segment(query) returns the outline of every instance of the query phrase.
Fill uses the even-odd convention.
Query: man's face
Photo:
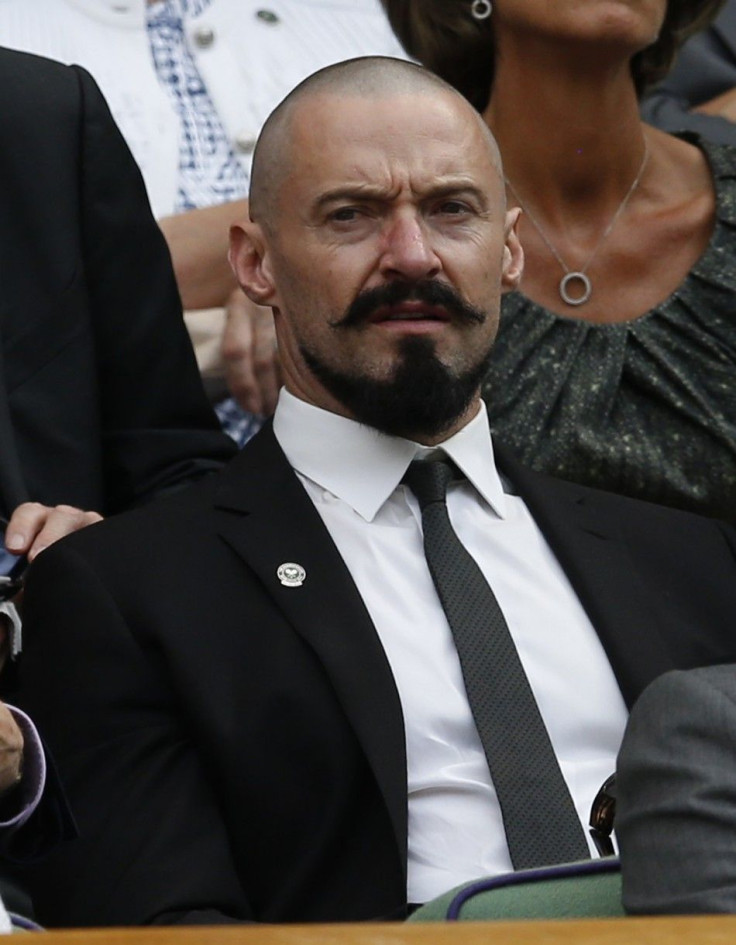
[[[269,235],[264,237],[262,270],[273,289],[258,301],[273,305],[281,361],[287,388],[306,400],[393,433],[427,439],[452,429],[461,412],[462,424],[477,411],[477,391],[496,331],[501,290],[518,282],[519,254],[504,208],[503,187],[482,128],[454,96],[440,92],[373,98],[324,95],[301,104],[290,122],[290,153]]]

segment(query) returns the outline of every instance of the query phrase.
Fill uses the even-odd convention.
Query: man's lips
[[[371,324],[404,323],[418,323],[422,322],[445,323],[451,321],[451,316],[443,306],[430,304],[420,300],[407,300],[395,304],[379,306],[366,320]]]

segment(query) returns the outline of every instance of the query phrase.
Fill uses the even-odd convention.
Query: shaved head
[[[292,118],[307,102],[331,97],[363,99],[389,98],[394,96],[423,95],[450,97],[457,102],[458,111],[467,114],[469,120],[477,125],[487,143],[489,160],[501,178],[502,174],[501,158],[494,138],[482,118],[455,89],[443,80],[414,63],[387,57],[363,57],[335,64],[320,70],[295,87],[270,115],[262,128],[254,154],[250,185],[250,218],[269,230],[278,210],[278,196],[282,182],[287,177],[296,157],[293,153],[290,133]],[[360,122],[360,105],[356,102],[355,121]]]

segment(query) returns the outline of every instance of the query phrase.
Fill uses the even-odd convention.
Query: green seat
[[[464,884],[423,905],[410,916],[409,921],[417,922],[465,920],[470,921],[521,919],[526,920],[541,919],[620,917],[625,915],[622,905],[620,865],[617,856],[516,872]]]

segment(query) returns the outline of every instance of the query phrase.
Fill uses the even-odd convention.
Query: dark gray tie
[[[447,484],[455,477],[454,466],[442,461],[413,461],[403,480],[417,497],[421,509],[425,552],[428,566],[454,638],[464,678],[467,695],[500,804],[511,859],[515,870],[589,858],[588,846],[570,794],[563,777],[543,721],[499,604],[476,562],[461,543],[450,523],[446,503]]]

